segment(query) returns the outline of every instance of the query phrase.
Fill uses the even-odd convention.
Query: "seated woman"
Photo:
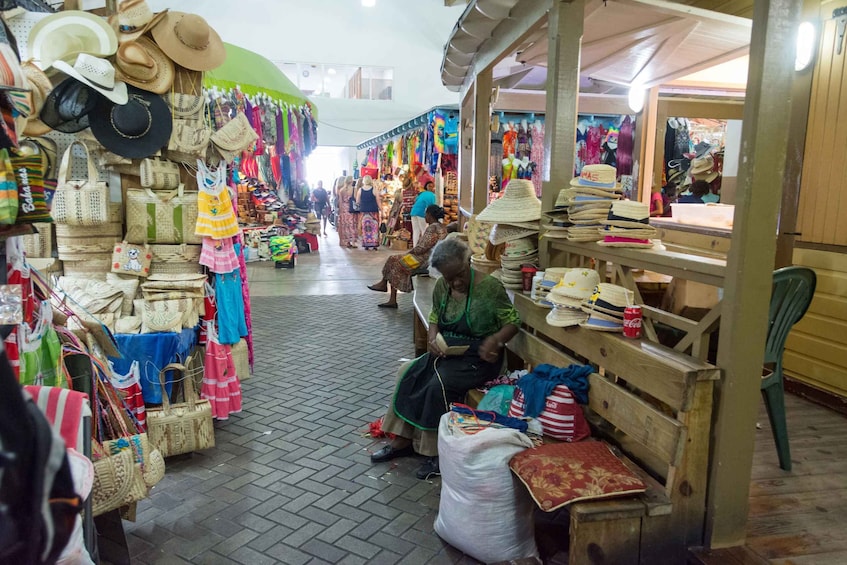
[[[445,215],[444,210],[435,204],[426,208],[425,215],[427,226],[416,246],[404,255],[393,255],[386,260],[382,272],[382,279],[367,288],[380,292],[387,292],[390,283],[390,297],[388,302],[377,305],[382,308],[397,308],[397,291],[409,292],[413,290],[411,277],[414,272],[420,269],[425,269],[431,252],[437,243],[447,236],[447,228],[439,222]]]
[[[382,430],[397,437],[371,456],[372,463],[382,462],[417,452],[429,458],[416,473],[421,480],[438,473],[437,427],[441,416],[448,411],[451,403],[464,402],[466,393],[497,376],[501,368],[504,344],[518,333],[520,319],[501,282],[493,277],[474,271],[470,263],[471,251],[461,239],[449,238],[439,243],[432,251],[429,264],[443,275],[436,283],[433,292],[433,307],[429,315],[428,352],[401,368],[392,402],[384,418]],[[469,345],[464,355],[445,356],[436,338],[440,333],[448,346]]]

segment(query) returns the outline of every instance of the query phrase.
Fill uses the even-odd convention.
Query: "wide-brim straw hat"
[[[690,174],[693,175],[703,174],[711,171],[714,167],[714,159],[710,153],[702,156],[699,156],[692,160],[689,170]]]
[[[538,245],[537,240],[534,236],[531,236],[510,240],[506,242],[501,258],[518,258],[536,254],[538,250]]]
[[[507,223],[511,221],[522,222],[527,222],[539,220],[541,216],[541,202],[535,194],[535,188],[531,181],[520,179],[512,179],[508,183],[502,196],[488,205],[476,218],[480,221],[499,223]]]
[[[555,307],[546,315],[546,320],[547,324],[556,327],[567,327],[576,326],[586,322],[589,317],[581,311],[568,308],[563,308]]]
[[[568,231],[546,231],[542,237],[552,239],[568,239]]]
[[[145,33],[163,17],[168,11],[167,9],[158,13],[154,13],[145,0],[125,0],[118,5],[118,12],[107,20],[113,28],[120,43],[136,40]]]
[[[564,274],[560,283],[550,292],[558,296],[583,300],[589,298],[600,283],[600,276],[594,269],[576,268],[570,270]]]
[[[489,235],[489,241],[494,245],[496,245],[530,237],[539,233],[537,226],[535,230],[514,227],[504,224],[495,224]]]
[[[30,32],[28,40],[28,56],[45,72],[55,61],[62,60],[71,64],[81,52],[98,57],[109,57],[117,51],[118,41],[114,30],[104,18],[79,10],[70,10],[51,14],[37,22]]]
[[[622,319],[625,308],[630,305],[634,304],[634,292],[618,285],[600,282],[596,287],[592,294],[583,304],[583,310],[590,312],[594,310]]]
[[[53,89],[52,83],[45,73],[32,62],[30,61],[22,63],[22,71],[31,89],[32,107],[32,112],[27,118],[23,134],[30,137],[38,137],[50,132],[50,128],[40,119],[39,115],[50,93]]]
[[[118,105],[101,98],[89,119],[92,132],[100,144],[113,153],[127,158],[140,159],[151,156],[167,144],[172,132],[172,120],[170,110],[161,96],[129,86],[129,99],[127,104]]]
[[[499,225],[510,227],[521,228],[527,230],[531,230],[537,232],[540,228],[540,222],[536,221],[530,222],[500,222]]]
[[[175,76],[175,69],[173,61],[148,37],[140,37],[135,40],[122,42],[115,57],[115,65],[118,77],[125,82],[140,89],[159,94],[164,94],[170,90]]]
[[[602,198],[614,199],[618,199],[621,197],[622,189],[614,190],[607,190],[590,187],[578,187],[574,189],[575,195],[572,199],[573,202],[580,196],[594,196]]]
[[[579,176],[573,179],[570,184],[576,187],[589,187],[613,190],[619,187],[617,180],[617,172],[616,168],[610,165],[602,164],[583,165]]]
[[[128,97],[126,83],[116,80],[116,74],[114,66],[108,60],[92,56],[86,53],[80,53],[73,66],[62,60],[58,60],[53,63],[53,68],[82,83],[94,90],[112,102],[121,105],[127,103]]]
[[[200,71],[208,71],[216,68],[223,64],[226,58],[226,52],[224,44],[217,32],[201,16],[175,11],[170,11],[150,29],[157,44],[172,60],[181,66],[191,70]]]

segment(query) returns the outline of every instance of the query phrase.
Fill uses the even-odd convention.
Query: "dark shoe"
[[[369,285],[367,288],[373,291],[380,292],[387,292],[388,290],[387,286],[384,288],[380,288],[376,284],[372,285]]]
[[[371,459],[372,463],[386,462],[399,457],[403,457],[413,455],[414,451],[411,445],[399,449],[395,449],[389,443],[379,450],[371,455]]]
[[[416,472],[416,477],[421,480],[426,480],[430,478],[441,476],[438,461],[438,457],[430,457],[422,464]]]
[[[397,303],[392,303],[386,302],[388,303],[382,303],[378,304],[379,309],[380,308],[395,309],[399,308]]]

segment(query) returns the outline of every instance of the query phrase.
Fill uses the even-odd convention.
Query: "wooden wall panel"
[[[799,201],[797,229],[801,234],[798,239],[806,242],[847,246],[847,150],[847,55],[847,48],[837,52],[838,39],[835,20],[827,19],[824,23],[819,51],[814,71]],[[827,8],[828,13],[824,17],[831,16],[832,3]]]
[[[807,314],[794,328],[788,338],[784,355],[784,369],[787,374],[809,385],[847,397],[847,254],[797,248],[794,254],[794,264],[812,267],[817,275],[817,287],[815,296]]]

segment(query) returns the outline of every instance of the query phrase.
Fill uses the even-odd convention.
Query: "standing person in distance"
[[[379,246],[380,233],[379,230],[379,203],[373,187],[373,181],[371,176],[364,176],[362,180],[362,187],[357,193],[356,199],[361,219],[361,227],[362,245],[365,250],[377,250]]]
[[[410,212],[413,231],[413,245],[417,246],[421,236],[427,228],[426,212],[428,208],[436,203],[436,197],[434,193],[435,186],[433,180],[427,180],[423,186],[418,185],[419,191]]]
[[[341,247],[352,248],[357,248],[356,242],[358,235],[358,213],[355,209],[355,198],[356,194],[352,176],[343,177],[343,182],[338,190],[338,214],[337,229],[339,236],[339,243]]]
[[[326,227],[328,219],[330,214],[329,195],[327,191],[323,187],[323,182],[318,180],[317,187],[312,192],[311,199],[313,203],[315,212],[319,220],[321,221],[323,236],[327,238]]]

